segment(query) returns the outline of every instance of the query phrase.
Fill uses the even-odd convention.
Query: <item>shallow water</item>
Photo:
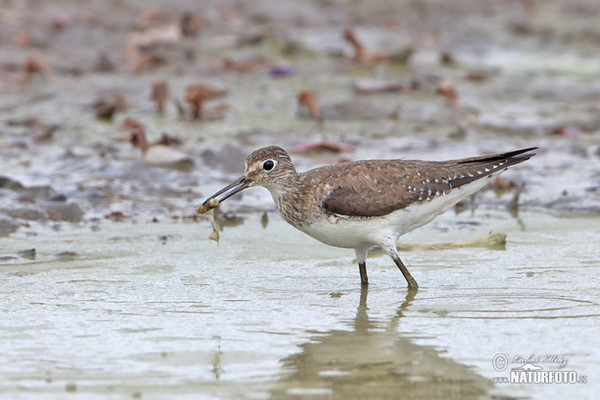
[[[278,398],[397,398],[400,392],[406,398],[463,398],[520,397],[546,399],[598,397],[600,387],[595,378],[600,375],[600,342],[594,328],[600,320],[600,299],[596,269],[600,254],[596,244],[600,229],[599,218],[561,218],[524,212],[517,220],[499,212],[478,211],[468,216],[445,214],[435,222],[404,237],[404,242],[446,242],[484,235],[491,229],[509,234],[505,251],[472,248],[404,253],[403,259],[422,287],[417,293],[408,293],[401,275],[385,255],[368,259],[371,288],[361,291],[352,251],[327,247],[294,230],[273,214],[264,230],[257,215],[251,214],[243,225],[223,230],[219,246],[206,238],[210,230],[206,220],[199,223],[102,223],[92,231],[89,226],[65,225],[59,230],[35,225],[3,239],[1,252],[4,257],[33,246],[37,259],[5,259],[0,266],[2,297],[0,331],[4,350],[0,353],[0,393],[15,398],[63,398],[66,392],[75,392],[86,398]],[[513,357],[554,355],[567,361],[565,368],[589,379],[586,384],[493,384],[491,379],[509,377],[509,369],[522,366]],[[492,368],[492,358],[501,352],[509,358],[509,368],[501,373]],[[57,260],[56,253],[76,250],[76,255]],[[548,371],[557,368],[557,363],[536,363]]]
[[[0,239],[0,398],[36,399],[91,398],[199,399],[378,398],[600,398],[599,305],[600,162],[598,104],[600,98],[597,5],[591,0],[539,2],[532,12],[524,2],[438,1],[365,1],[287,2],[262,0],[248,8],[243,1],[205,1],[195,9],[186,2],[120,2],[63,0],[43,3],[9,2],[0,8],[0,158],[0,231],[15,232]],[[344,159],[394,158],[440,160],[539,146],[535,158],[507,172],[502,178],[526,187],[520,197],[518,219],[503,212],[515,192],[500,195],[489,189],[476,197],[474,211],[442,215],[435,222],[402,238],[407,243],[449,242],[477,238],[492,230],[509,234],[506,251],[477,248],[405,252],[402,257],[422,288],[408,294],[402,277],[388,257],[374,254],[368,262],[371,287],[361,292],[353,251],[327,247],[292,229],[277,216],[267,190],[250,190],[222,205],[222,211],[247,218],[244,224],[223,229],[219,246],[207,238],[211,230],[205,219],[189,223],[197,202],[242,174],[244,157],[258,147],[275,143],[287,149],[324,140],[350,145],[355,152],[291,154],[299,171]],[[170,102],[164,115],[157,115],[150,97],[152,83],[167,79],[171,96],[183,102],[188,84],[209,83],[230,90],[228,96],[209,105],[228,104],[223,121],[189,121]],[[203,22],[200,35],[153,49],[164,64],[135,72],[130,67],[139,55],[126,43],[145,26],[175,25],[184,12],[194,12]],[[178,148],[195,160],[190,173],[150,167],[138,149],[122,141],[130,135],[119,126],[128,117],[143,123],[150,142],[165,132],[184,141]],[[358,99],[397,113],[398,118],[369,121],[317,121],[296,118],[298,93],[313,90],[322,106]],[[528,363],[550,371],[561,365],[587,384],[506,384],[510,370]],[[416,51],[407,63],[360,64],[351,60],[352,49],[343,39],[344,28],[352,26],[370,51],[392,54],[408,45]],[[91,105],[107,90],[123,95],[129,107],[108,122],[98,120]],[[417,85],[419,90],[358,97],[354,86],[364,78]],[[224,59],[241,60],[264,57],[270,66],[238,73],[222,67]],[[455,83],[461,107],[453,108],[437,92],[438,77]],[[50,76],[24,76],[27,57],[38,57],[52,69]],[[116,68],[98,71],[94,65],[101,55],[108,56]],[[269,67],[290,68],[291,76],[274,78]],[[261,227],[261,212],[270,211],[267,229]],[[238,46],[257,33],[257,43]],[[55,208],[63,208],[63,216],[50,215]]]

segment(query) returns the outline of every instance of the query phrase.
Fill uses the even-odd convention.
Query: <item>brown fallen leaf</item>
[[[110,91],[105,93],[100,94],[93,104],[92,106],[95,110],[96,118],[106,120],[111,120],[116,112],[121,112],[127,110],[127,104],[124,96],[119,93]]]
[[[377,63],[388,60],[386,56],[368,51],[359,41],[356,37],[353,28],[346,28],[344,31],[344,39],[353,47],[354,51],[353,60],[359,62],[373,63]]]
[[[24,66],[25,74],[24,81],[28,82],[32,79],[34,75],[39,74],[45,79],[51,79],[51,70],[47,63],[42,59],[38,57],[29,57],[26,61]]]
[[[128,117],[124,120],[123,120],[119,126],[120,129],[128,131],[141,130],[139,131],[145,132],[145,127],[142,123],[135,119],[130,117]]]
[[[444,65],[453,65],[455,64],[455,60],[453,54],[449,51],[442,51],[440,55],[440,63]]]
[[[488,183],[487,188],[488,189],[498,191],[509,191],[514,189],[518,186],[517,185],[514,181],[502,178],[503,177],[498,177],[493,181]]]
[[[157,140],[151,143],[150,146],[159,145],[167,146],[176,145],[182,145],[183,141],[179,138],[174,137],[162,131],[160,139]]]
[[[491,75],[487,72],[474,70],[475,71],[470,71],[466,74],[465,78],[470,81],[475,82],[483,82],[489,79]]]
[[[184,12],[181,17],[179,24],[182,36],[187,37],[196,37],[200,29],[200,21],[197,16],[189,12]]]
[[[306,92],[301,92],[298,96],[298,103],[300,106],[304,106],[308,109],[310,114],[312,118],[317,120],[321,118],[320,108],[319,107],[316,99],[313,93],[305,91]]]
[[[130,132],[129,141],[133,146],[141,149],[143,159],[147,164],[151,166],[178,170],[184,172],[190,172],[194,165],[194,160],[182,151],[163,144],[163,141],[173,145],[178,139],[172,138],[165,134],[159,141],[149,144],[146,137],[143,125],[133,119],[126,124],[130,126]]]
[[[296,153],[305,153],[319,151],[328,151],[334,153],[346,153],[353,152],[354,148],[347,144],[339,142],[321,141],[320,142],[308,143],[300,144],[296,145],[291,148],[291,152]]]
[[[268,61],[261,57],[254,57],[241,61],[236,61],[230,58],[224,58],[221,63],[221,69],[225,71],[230,71],[242,73],[249,72],[258,69],[267,68],[269,65]]]
[[[123,212],[119,211],[113,211],[109,213],[105,215],[104,214],[104,219],[107,219],[119,221],[125,219],[126,217]]]
[[[149,69],[161,66],[167,64],[167,60],[163,56],[158,54],[146,53],[143,51],[138,51],[134,57],[127,65],[128,69],[133,72],[138,72]]]
[[[162,80],[163,81],[157,81],[152,84],[151,100],[155,102],[157,107],[157,111],[160,115],[164,113],[164,108],[165,104],[169,97],[169,93],[168,86],[166,81]]]
[[[581,133],[580,129],[576,127],[572,126],[560,126],[552,128],[549,132],[549,134],[552,135],[568,137],[574,137]]]
[[[439,78],[437,84],[437,93],[441,95],[445,98],[447,105],[451,107],[459,107],[460,103],[456,89],[455,84],[451,81],[447,79],[443,78]]]
[[[196,120],[202,118],[202,108],[204,101],[224,96],[228,93],[227,90],[217,88],[212,86],[200,84],[192,85],[187,87],[186,92],[185,101],[190,104],[192,119]]]

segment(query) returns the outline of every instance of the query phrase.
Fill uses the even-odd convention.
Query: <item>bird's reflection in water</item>
[[[285,374],[277,384],[271,394],[271,399],[306,398],[349,399],[476,399],[491,397],[488,393],[493,386],[489,380],[477,374],[468,366],[442,356],[435,348],[418,345],[398,333],[398,327],[404,313],[415,299],[417,291],[410,291],[392,319],[388,322],[369,320],[367,303],[368,289],[362,289],[356,316],[351,324],[352,331],[333,330],[317,336],[300,346],[301,352],[289,356],[282,360]]]

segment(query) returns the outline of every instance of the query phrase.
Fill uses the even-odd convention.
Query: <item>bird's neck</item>
[[[295,226],[305,220],[305,215],[304,203],[306,202],[305,187],[298,174],[294,172],[294,174],[291,174],[283,181],[278,182],[268,188],[279,211],[283,218],[289,223]]]

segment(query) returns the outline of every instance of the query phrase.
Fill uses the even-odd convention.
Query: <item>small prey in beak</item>
[[[248,187],[250,182],[247,178],[243,176],[231,184],[220,190],[208,198],[201,204],[197,207],[196,212],[198,214],[207,214],[208,219],[214,231],[209,235],[209,239],[219,242],[219,230],[214,217],[214,209],[218,207],[221,202]],[[224,196],[219,199],[216,197],[226,192]]]
[[[197,209],[197,213],[202,214],[213,208],[215,208],[222,202],[228,198],[250,186],[250,180],[243,176],[236,181],[220,190],[206,199]],[[225,195],[219,199],[216,198],[225,192]]]

